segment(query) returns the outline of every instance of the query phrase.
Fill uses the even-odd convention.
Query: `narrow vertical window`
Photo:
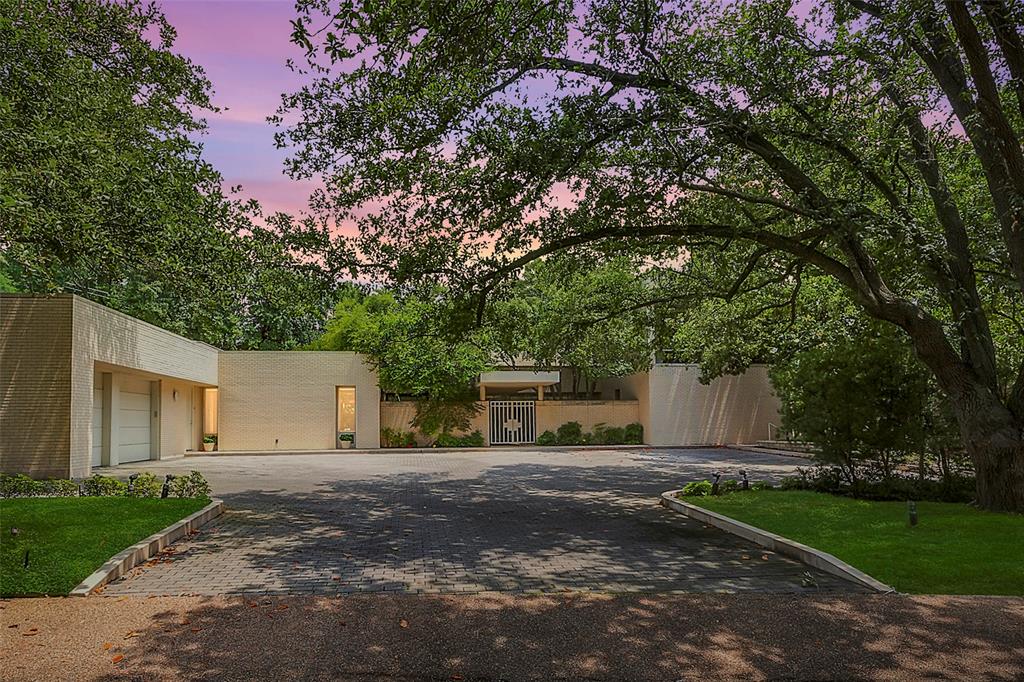
[[[356,403],[355,388],[338,386],[336,390],[337,394],[336,400],[337,404],[337,446],[341,448],[348,448],[352,446],[355,440],[356,428]]]

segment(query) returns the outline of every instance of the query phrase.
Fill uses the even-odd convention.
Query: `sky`
[[[225,111],[205,114],[210,130],[201,140],[204,145],[204,158],[223,174],[226,186],[242,185],[242,197],[259,199],[266,214],[281,210],[298,215],[305,207],[313,183],[292,181],[283,174],[283,162],[287,152],[274,148],[273,139],[274,127],[264,119],[276,111],[281,93],[294,89],[299,80],[284,64],[289,57],[298,60],[303,53],[289,42],[291,29],[289,21],[295,14],[292,0],[159,0],[159,5],[179,34],[172,49],[202,67],[213,85],[215,104]]]

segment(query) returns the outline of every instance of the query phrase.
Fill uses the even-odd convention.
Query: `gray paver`
[[[108,586],[103,594],[252,594],[388,592],[418,593],[612,591],[762,592],[859,591],[858,587],[661,508],[658,493],[717,470],[733,475],[743,467],[755,478],[775,478],[794,469],[799,460],[727,450],[653,450],[645,451],[546,452],[517,450],[470,453],[205,457],[119,468],[118,475],[140,468],[160,473],[199,469],[226,504],[225,513],[156,564],[140,568]],[[803,586],[803,575],[809,570],[818,585]]]

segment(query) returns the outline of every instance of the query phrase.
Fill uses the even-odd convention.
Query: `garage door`
[[[91,460],[92,466],[100,466],[102,462],[103,431],[103,392],[102,388],[95,388],[93,396],[92,429],[92,451]]]
[[[151,422],[151,406],[150,381],[134,377],[124,376],[121,381],[119,423],[118,459],[120,463],[140,461],[150,459]]]

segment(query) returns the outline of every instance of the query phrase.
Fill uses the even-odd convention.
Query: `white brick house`
[[[224,351],[180,336],[74,295],[45,296],[0,294],[0,472],[22,472],[35,476],[86,477],[94,466],[177,457],[202,448],[203,434],[217,434],[219,451],[329,450],[341,446],[346,433],[357,449],[379,448],[381,425],[403,429],[412,415],[410,403],[383,403],[375,375],[360,355],[350,352],[302,351]],[[649,372],[601,382],[596,400],[544,400],[545,387],[557,382],[558,372],[497,372],[481,377],[482,412],[477,425],[485,435],[502,402],[487,399],[489,390],[535,389],[529,400],[515,400],[515,429],[526,423],[524,442],[567,421],[580,421],[586,431],[599,423],[620,426],[636,421],[644,426],[644,442],[653,445],[713,445],[767,439],[770,424],[777,421],[778,406],[763,367],[755,367],[742,376],[721,378],[707,386],[699,384],[697,366],[656,363]]]

